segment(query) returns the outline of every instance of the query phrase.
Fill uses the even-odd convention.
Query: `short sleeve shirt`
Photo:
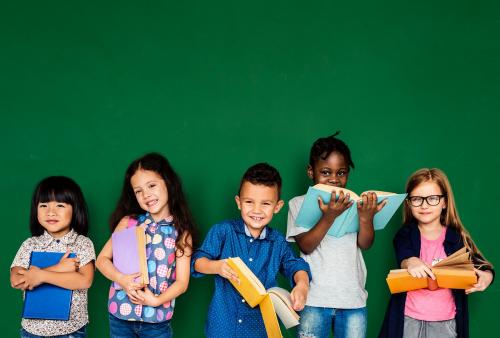
[[[71,230],[69,233],[58,239],[54,238],[45,231],[43,235],[31,237],[23,242],[16,255],[10,267],[20,267],[28,269],[30,265],[31,252],[35,251],[40,252],[65,252],[69,249],[71,252],[75,253],[80,260],[80,267],[84,266],[96,259],[93,243],[90,239]],[[23,328],[31,334],[43,336],[62,335],[71,333],[78,330],[88,323],[87,298],[87,288],[80,290],[73,290],[70,314],[70,319],[66,321],[58,320],[27,319],[23,318],[21,324]]]
[[[310,265],[312,277],[306,305],[310,306],[334,308],[351,309],[365,307],[368,294],[365,288],[366,278],[366,266],[361,251],[357,245],[357,233],[349,233],[341,237],[326,235],[314,251],[310,254],[300,253],[301,257]],[[289,207],[286,239],[291,242],[295,241],[294,236],[310,230],[296,225],[295,221],[304,200],[305,195],[294,197],[289,203]]]

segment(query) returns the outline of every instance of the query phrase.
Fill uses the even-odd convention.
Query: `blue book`
[[[25,296],[22,317],[32,319],[68,320],[70,316],[72,290],[65,289],[51,284],[44,283],[33,289],[25,291]],[[57,264],[65,253],[57,252],[31,252],[30,266],[36,266],[40,268],[45,268]],[[76,257],[75,253],[70,253],[69,257],[72,258]]]
[[[323,216],[318,203],[318,196],[322,199],[325,204],[329,203],[332,191],[335,190],[337,197],[341,190],[344,194],[349,193],[350,199],[354,202],[351,206],[335,219],[327,234],[336,237],[340,237],[348,233],[359,232],[359,220],[356,202],[360,200],[360,196],[349,190],[322,184],[318,184],[309,188],[296,220],[296,225],[307,229],[312,228],[320,219]],[[374,229],[377,230],[383,229],[405,199],[407,194],[399,194],[377,191],[372,191],[377,193],[377,200],[379,204],[382,200],[387,200],[387,204],[374,216]]]

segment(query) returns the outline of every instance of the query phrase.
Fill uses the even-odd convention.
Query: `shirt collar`
[[[258,239],[264,239],[266,238],[267,228],[268,227],[264,227],[259,236]],[[244,230],[246,235],[252,237],[254,237],[251,234],[249,229],[247,225],[244,222]]]
[[[172,225],[173,221],[172,219],[163,219],[157,222],[155,222],[155,221],[149,212],[146,213],[146,214],[139,217],[139,223],[144,223],[148,226],[155,224],[157,226],[167,226]]]
[[[44,232],[38,239],[42,245],[46,247],[50,245],[53,241],[57,241],[57,243],[61,243],[67,245],[71,244],[75,242],[78,235],[72,228],[68,233],[63,236],[64,237],[56,238],[52,237],[46,230]]]
[[[276,235],[275,230],[268,226],[265,226],[263,230],[258,238],[262,240],[265,239],[273,241],[276,239]],[[235,231],[240,233],[244,233],[246,235],[250,237],[252,237],[248,229],[242,218],[238,219],[233,222]]]

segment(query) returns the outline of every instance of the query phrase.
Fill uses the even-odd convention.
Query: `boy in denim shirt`
[[[282,234],[268,226],[274,215],[279,212],[284,203],[280,198],[281,178],[277,170],[266,163],[259,163],[249,168],[241,180],[239,192],[235,198],[238,208],[241,212],[241,219],[224,221],[213,226],[208,233],[202,246],[193,256],[192,263],[196,272],[192,273],[196,277],[205,274],[215,274],[215,291],[209,309],[204,333],[208,337],[266,337],[265,327],[259,308],[251,308],[227,279],[238,280],[238,275],[225,263],[228,257],[240,257],[260,280],[266,289],[277,286],[277,277],[278,271],[287,277],[294,286],[291,292],[292,307],[299,312],[304,307],[309,286],[310,272],[308,264],[302,259],[296,257]]]

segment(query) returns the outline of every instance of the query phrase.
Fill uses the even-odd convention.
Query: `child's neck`
[[[425,238],[430,240],[434,240],[440,237],[442,231],[443,225],[439,222],[433,222],[435,223],[425,224],[419,223],[418,225],[421,235]]]

